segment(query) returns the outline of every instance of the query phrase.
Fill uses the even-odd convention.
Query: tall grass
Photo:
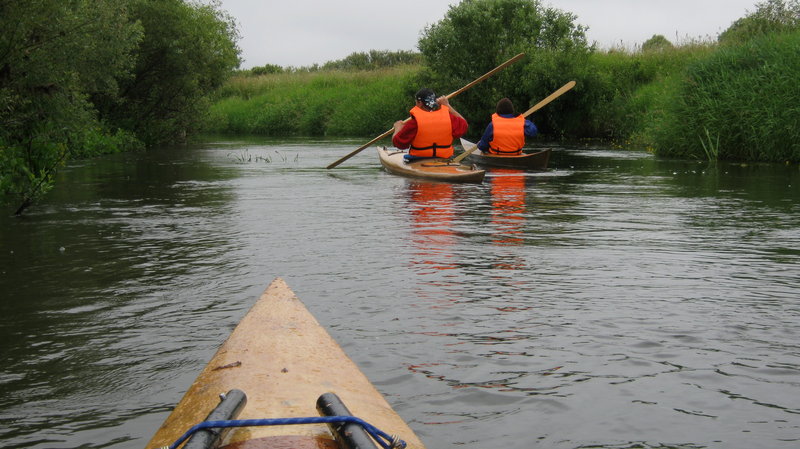
[[[800,31],[763,36],[735,46],[721,46],[707,57],[689,66],[680,80],[674,100],[666,105],[660,126],[654,128],[651,135],[657,154],[674,157],[702,159],[707,156],[705,148],[712,136],[719,159],[749,161],[800,161],[800,84],[797,80],[800,73]]]
[[[584,121],[580,137],[592,137],[639,144],[649,142],[644,130],[660,119],[660,109],[674,94],[673,84],[687,66],[705,57],[713,51],[714,46],[709,43],[693,42],[681,46],[664,48],[654,51],[630,51],[619,49],[593,53],[581,73],[577,74],[579,84],[583,85],[581,94],[583,98],[579,111]]]
[[[623,146],[645,147],[665,157],[717,160],[800,161],[800,84],[795,80],[800,72],[800,32],[767,35],[734,45],[721,45],[715,42],[693,42],[647,51],[610,50],[571,55],[542,53],[530,56],[523,70],[507,70],[456,99],[456,107],[469,120],[471,137],[478,138],[493,111],[493,104],[503,96],[513,97],[520,111],[572,78],[578,82],[576,88],[531,117],[538,124],[544,138],[601,138]],[[213,133],[282,136],[374,136],[390,128],[394,121],[408,116],[412,94],[421,86],[439,87],[424,66],[402,66],[373,71],[321,71],[282,73],[232,78],[219,92],[206,130]],[[470,95],[480,97],[480,101],[470,101]]]
[[[420,68],[411,66],[372,71],[329,71],[291,74],[283,73],[258,76],[242,76],[233,78],[218,93],[217,100],[211,110],[206,132],[225,134],[253,134],[275,136],[364,136],[382,132],[389,128],[398,117],[405,117],[411,105],[411,96],[415,89],[413,80]]]

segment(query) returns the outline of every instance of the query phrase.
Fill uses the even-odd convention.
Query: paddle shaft
[[[463,92],[486,79],[523,57],[525,53],[520,53],[470,83],[446,96],[447,100]],[[328,169],[332,169],[340,164],[381,139],[386,137],[393,133],[394,129],[392,128],[353,151],[342,158],[325,167]],[[410,120],[410,117],[403,120],[406,121]]]
[[[576,83],[575,81],[570,81],[541,101],[521,115],[525,117],[540,109],[574,87]],[[465,151],[457,157],[452,160],[453,163],[458,163],[470,154],[477,149],[477,144],[470,149]]]

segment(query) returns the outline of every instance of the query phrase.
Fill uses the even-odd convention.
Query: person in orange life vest
[[[538,131],[534,123],[515,113],[513,103],[506,97],[497,102],[496,113],[492,115],[491,121],[487,126],[481,139],[476,146],[485,153],[501,155],[515,155],[522,154],[526,136],[531,137],[536,135]]]
[[[432,89],[424,88],[418,91],[415,96],[415,106],[410,110],[411,119],[406,122],[398,121],[394,123],[394,132],[392,138],[392,144],[399,149],[409,149],[409,153],[403,157],[408,161],[417,159],[435,157],[444,158],[450,158],[454,155],[453,141],[466,133],[468,128],[467,120],[453,108],[445,96],[437,98]]]

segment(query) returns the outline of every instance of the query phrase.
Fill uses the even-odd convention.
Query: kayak
[[[451,162],[444,158],[427,158],[407,163],[404,158],[405,150],[389,149],[385,147],[379,147],[378,152],[381,164],[387,172],[402,176],[438,181],[469,183],[467,182],[481,183],[485,175],[485,170],[481,170],[473,165],[465,165]]]
[[[424,445],[405,422],[313,316],[283,280],[279,278],[271,283],[212,358],[152,438],[146,448],[176,447],[189,429],[206,420],[213,430],[200,430],[188,438],[184,448],[217,447],[230,449],[291,448],[329,449],[351,447],[380,447],[374,443],[374,433],[383,436],[393,435],[405,442],[410,449],[424,449]],[[279,419],[300,422],[292,425],[261,426]],[[353,421],[366,421],[365,426]]]
[[[485,153],[479,150],[475,150],[469,154],[468,159],[472,162],[481,166],[496,167],[515,168],[537,170],[546,170],[548,165],[551,153],[551,149],[547,149],[531,153],[524,153],[520,155],[497,155]],[[464,139],[460,140],[465,151],[477,145]]]

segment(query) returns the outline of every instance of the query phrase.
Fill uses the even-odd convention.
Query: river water
[[[76,162],[60,172],[56,190],[21,217],[0,216],[0,333],[3,365],[0,377],[0,446],[12,448],[142,448],[237,322],[274,278],[282,277],[430,448],[800,448],[800,171],[796,165],[735,165],[659,160],[646,153],[591,146],[555,146],[549,172],[490,171],[483,184],[455,185],[413,181],[381,172],[374,149],[368,149],[332,170],[323,168],[364,143],[356,140],[273,140],[221,139],[189,147]]]

